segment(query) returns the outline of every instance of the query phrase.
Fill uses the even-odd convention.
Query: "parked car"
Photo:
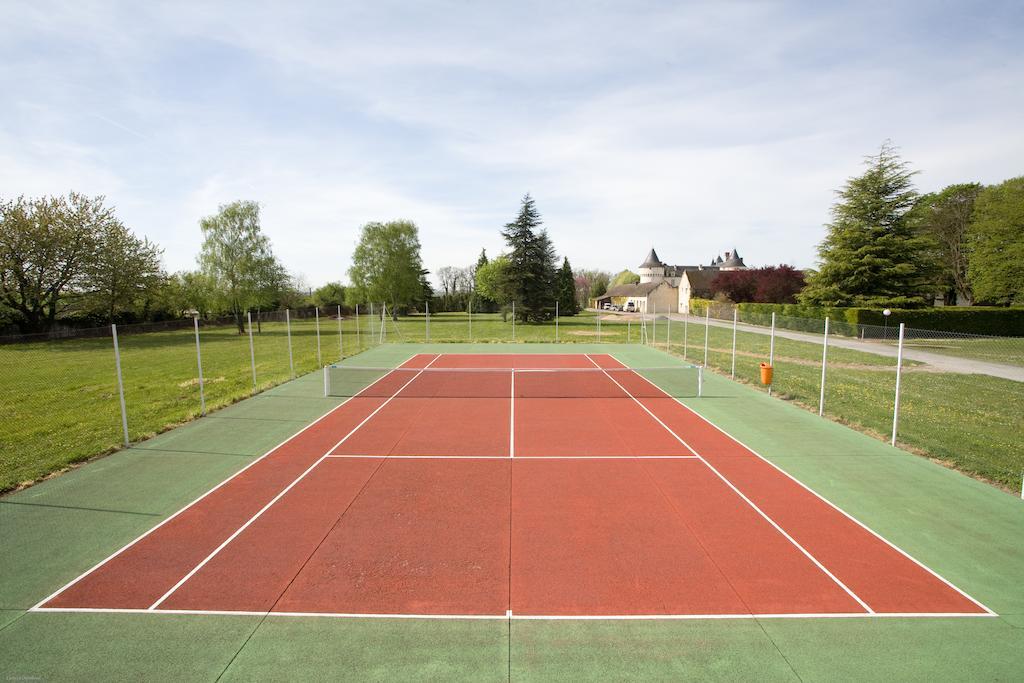
[[[603,310],[614,310],[614,308],[612,304],[608,302],[605,302],[602,307]]]
[[[634,312],[637,310],[634,302],[630,301],[625,306],[624,311],[627,312]]]

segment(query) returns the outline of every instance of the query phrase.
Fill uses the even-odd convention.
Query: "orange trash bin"
[[[763,362],[760,365],[761,384],[768,385],[772,384],[773,374],[773,367],[767,363]]]

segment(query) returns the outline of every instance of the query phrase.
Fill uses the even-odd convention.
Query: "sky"
[[[735,247],[751,266],[785,263],[812,268],[837,189],[889,138],[916,171],[918,188],[928,192],[956,182],[992,183],[1024,174],[1024,3],[1016,2],[607,2],[429,2],[60,2],[0,0],[0,199],[79,192],[103,196],[129,228],[162,246],[168,271],[192,269],[202,240],[198,221],[234,199],[259,201],[264,229],[283,264],[310,286],[345,279],[360,227],[367,222],[408,219],[418,224],[425,267],[472,264],[484,247],[492,257],[503,249],[499,230],[515,217],[524,193],[534,196],[557,250],[577,268],[635,269],[653,245],[668,264],[708,263],[714,255]]]

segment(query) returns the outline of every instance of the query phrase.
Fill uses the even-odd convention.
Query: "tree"
[[[962,301],[971,302],[973,297],[968,276],[968,257],[967,240],[975,201],[982,188],[981,184],[969,183],[948,186],[940,192],[923,195],[918,200],[911,214],[911,218],[917,231],[929,240],[928,259],[936,264],[937,285],[944,293],[948,292],[957,295]]]
[[[360,240],[353,254],[353,263],[348,272],[354,288],[369,300],[384,303],[390,308],[393,317],[397,317],[400,308],[405,309],[422,298],[423,290],[421,279],[422,266],[417,226],[411,221],[400,220],[386,223],[371,222],[363,226]]]
[[[229,204],[220,206],[217,215],[200,219],[200,225],[204,238],[198,261],[202,270],[213,282],[222,306],[234,316],[239,334],[245,333],[245,328],[242,313],[248,309],[265,303],[269,294],[275,290],[279,293],[287,280],[284,270],[273,254],[269,240],[261,231],[258,203],[250,201],[236,201]]]
[[[95,257],[102,236],[117,220],[112,210],[104,205],[104,197],[88,198],[75,192],[65,197],[20,198],[0,204],[0,299],[26,331],[41,332],[53,326],[58,316],[77,300],[87,281],[87,268]]]
[[[477,268],[475,276],[475,290],[478,295],[488,301],[494,302],[498,306],[502,307],[503,319],[505,319],[506,307],[512,302],[515,295],[514,285],[511,276],[511,262],[507,256],[501,255]]]
[[[1000,184],[987,187],[978,194],[974,207],[974,216],[968,232],[968,273],[975,297],[980,301],[997,304],[1024,304],[1024,176],[1007,180]]]
[[[878,154],[865,158],[867,169],[861,176],[850,178],[842,190],[838,191],[839,200],[832,208],[832,222],[827,225],[827,236],[819,246],[821,268],[811,275],[808,285],[798,298],[806,304],[833,306],[914,306],[923,304],[928,289],[929,269],[921,256],[927,247],[926,240],[914,231],[907,215],[918,196],[911,180],[916,172],[911,171],[888,140],[882,145]]]
[[[781,303],[795,303],[797,294],[804,288],[804,274],[788,265],[780,265],[753,269],[721,271],[711,280],[710,289],[713,295],[722,294],[731,302]]]
[[[625,284],[634,284],[639,283],[640,279],[639,275],[627,269],[620,272],[613,277],[610,286],[614,287]]]
[[[541,229],[542,221],[533,199],[528,193],[523,197],[519,214],[515,220],[507,224],[501,233],[509,248],[509,277],[514,293],[517,317],[524,322],[544,320],[551,317],[553,310],[551,296],[556,268],[554,250],[547,232]]]
[[[329,282],[315,290],[312,297],[314,305],[324,309],[335,309],[339,306],[345,304],[345,287],[339,282]]]
[[[562,265],[557,274],[557,296],[560,315],[575,316],[579,310],[577,303],[576,292],[576,285],[572,269],[567,257],[564,257]]]
[[[113,322],[118,313],[132,309],[162,281],[161,258],[162,250],[147,239],[139,239],[117,219],[105,223],[98,237],[98,243],[94,254],[85,267],[86,291],[90,308],[102,314],[108,322]]]
[[[601,296],[607,291],[611,278],[610,273],[598,270],[574,270],[577,305],[579,310],[588,307],[591,299]]]
[[[481,312],[493,312],[497,310],[497,303],[479,292],[477,286],[477,274],[481,268],[487,265],[489,261],[486,253],[486,249],[482,249],[479,257],[473,269],[471,280],[471,285],[472,291],[470,296],[471,310]]]

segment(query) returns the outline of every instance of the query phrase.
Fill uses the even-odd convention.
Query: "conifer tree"
[[[801,302],[815,305],[838,306],[913,306],[923,304],[929,288],[929,262],[920,255],[928,247],[927,240],[916,233],[907,215],[918,196],[912,181],[913,175],[892,144],[886,140],[877,155],[868,156],[865,161],[867,169],[861,176],[850,178],[843,189],[838,192],[839,200],[832,208],[832,222],[827,225],[827,236],[819,246],[820,270],[811,274],[806,288],[800,295]]]
[[[557,287],[557,293],[559,304],[559,311],[560,315],[575,316],[579,311],[578,303],[576,295],[576,285],[573,272],[567,257],[564,257],[562,265],[558,272],[557,278],[558,282]]]
[[[547,232],[541,229],[542,221],[533,199],[528,194],[523,197],[520,212],[514,221],[507,224],[501,234],[509,248],[509,278],[515,301],[517,318],[523,322],[543,320],[551,317],[553,310],[551,293],[554,284],[555,266],[554,250]]]

